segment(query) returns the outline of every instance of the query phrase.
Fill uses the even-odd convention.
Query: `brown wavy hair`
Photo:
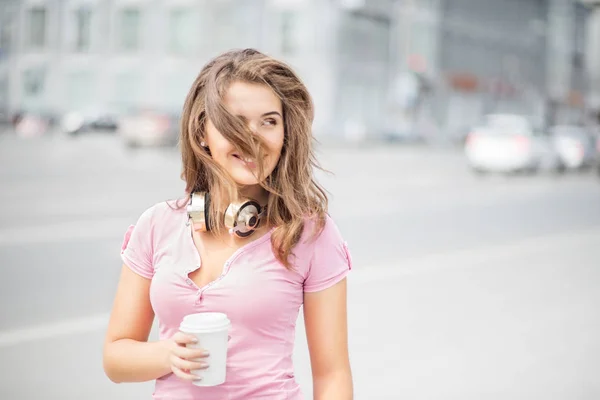
[[[194,82],[186,98],[181,121],[180,143],[183,167],[181,177],[186,183],[187,202],[191,193],[199,191],[210,192],[212,201],[209,212],[209,221],[215,233],[224,228],[223,211],[218,207],[239,198],[239,188],[224,169],[213,160],[209,150],[201,146],[205,133],[206,122],[208,117],[219,132],[243,154],[261,161],[265,146],[259,136],[252,133],[243,118],[232,115],[224,106],[223,98],[231,82],[238,81],[264,85],[270,88],[282,102],[284,129],[284,142],[279,161],[270,176],[264,176],[263,166],[258,162],[259,183],[269,193],[266,218],[269,224],[275,227],[271,237],[272,248],[277,259],[287,268],[291,268],[290,258],[293,248],[301,238],[307,218],[316,221],[314,235],[323,229],[329,200],[324,189],[313,178],[314,167],[321,169],[314,155],[312,129],[314,113],[313,103],[307,89],[301,80],[288,65],[253,49],[229,51],[218,56],[206,64]]]

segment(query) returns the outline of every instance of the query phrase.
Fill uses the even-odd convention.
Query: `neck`
[[[266,205],[269,197],[269,193],[259,185],[253,185],[251,186],[245,186],[240,188],[239,191],[240,195],[246,198],[248,198],[256,201],[262,206]]]

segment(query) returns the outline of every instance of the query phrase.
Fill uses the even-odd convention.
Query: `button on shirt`
[[[276,259],[271,247],[271,231],[237,250],[226,262],[220,277],[203,287],[198,287],[189,277],[189,273],[201,267],[201,260],[193,241],[191,227],[187,223],[187,215],[184,209],[176,209],[174,203],[163,202],[151,207],[142,214],[136,224],[127,230],[122,247],[121,255],[124,263],[134,272],[151,281],[150,300],[159,324],[159,339],[168,339],[176,333],[183,318],[187,314],[203,312],[223,312],[231,321],[230,340],[228,345],[226,383],[212,387],[198,387],[171,374],[157,379],[153,398],[162,400],[253,399],[303,399],[300,388],[295,380],[292,359],[296,323],[304,292],[317,292],[330,287],[345,278],[352,266],[348,248],[333,220],[328,215],[323,232],[313,236],[314,223],[307,219],[300,242],[293,248],[292,268],[288,269]]]

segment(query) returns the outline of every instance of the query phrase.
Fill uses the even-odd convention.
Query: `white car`
[[[141,147],[151,147],[174,146],[178,143],[179,127],[179,116],[173,114],[143,110],[122,116],[119,122],[118,132],[125,142],[127,146],[132,148]]]
[[[560,125],[552,128],[551,133],[556,150],[561,161],[567,169],[578,170],[582,170],[595,165],[597,156],[595,138],[590,130],[582,126],[572,125]]]
[[[510,114],[493,114],[485,116],[485,122],[470,132],[465,143],[465,156],[470,167],[476,172],[497,172],[501,173],[520,172],[535,172],[541,168],[559,168],[558,159],[549,136],[542,130],[538,128],[531,118]]]

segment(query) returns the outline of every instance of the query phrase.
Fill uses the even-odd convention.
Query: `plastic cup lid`
[[[206,312],[204,313],[199,313],[186,315],[180,325],[181,330],[216,330],[221,329],[230,325],[230,322],[226,314],[215,312]]]

